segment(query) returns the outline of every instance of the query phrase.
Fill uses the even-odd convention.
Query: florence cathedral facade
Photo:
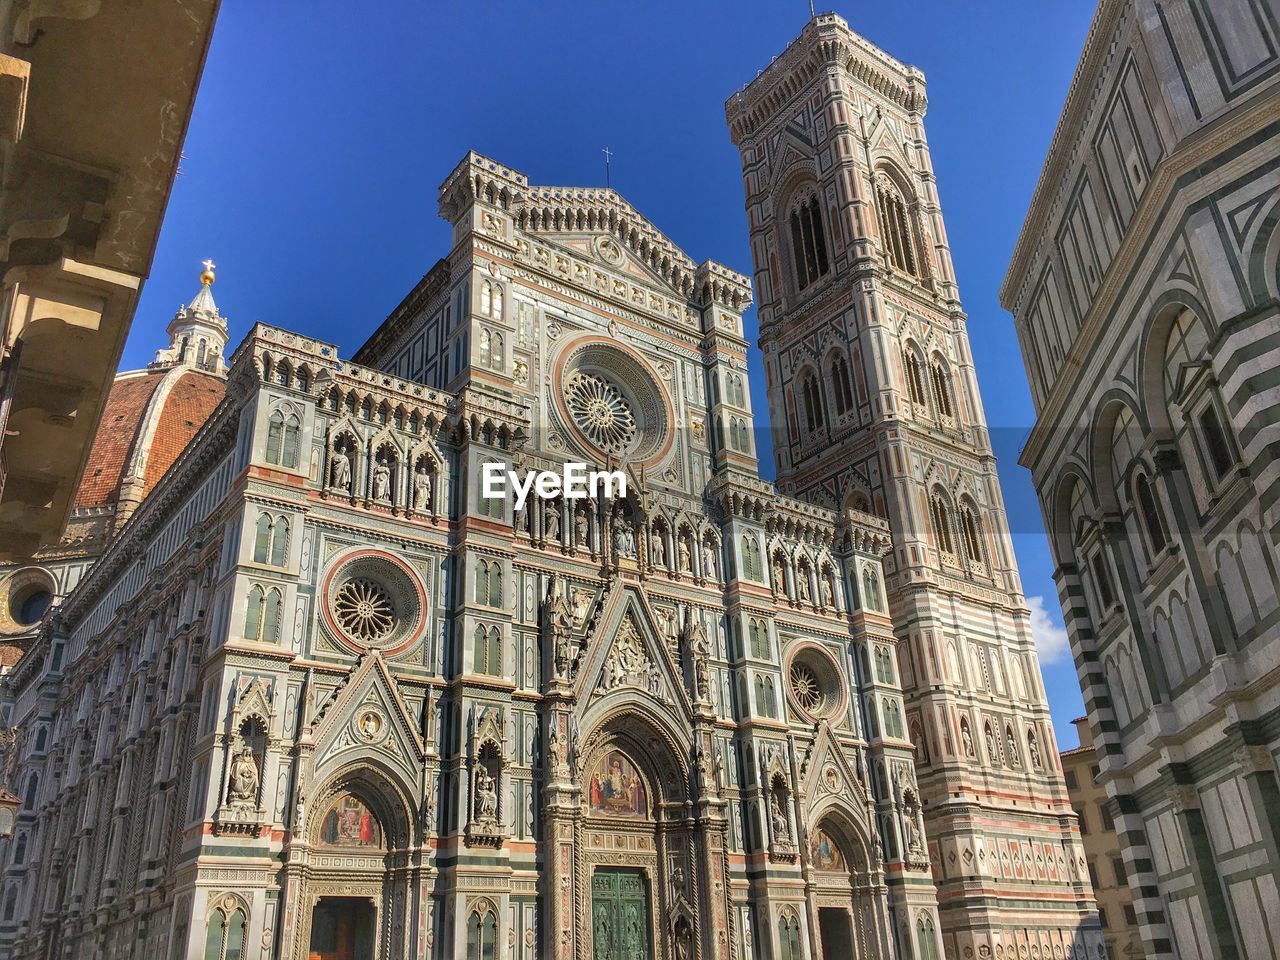
[[[23,804],[3,855],[0,953],[26,958],[154,956],[182,960],[425,958],[786,960],[1101,957],[1075,817],[1067,801],[980,404],[923,132],[924,78],[824,15],[726,106],[732,135],[742,154],[778,482],[760,479],[741,316],[753,299],[750,279],[713,261],[694,262],[611,189],[534,186],[519,171],[470,152],[439,188],[453,246],[356,353],[269,325],[255,324],[222,369],[226,396],[47,618],[8,677],[9,777]],[[566,461],[625,472],[628,489],[579,499],[487,499],[480,494],[483,466],[560,472]],[[165,367],[190,361],[178,320]],[[206,271],[200,322],[216,317]]]

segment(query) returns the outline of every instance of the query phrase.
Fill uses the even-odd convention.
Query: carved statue
[[[614,544],[616,553],[621,557],[633,558],[635,554],[635,545],[634,534],[626,520],[619,513],[614,520]]]
[[[683,572],[691,572],[691,551],[687,538],[683,536],[679,538],[678,556],[679,560],[679,569]]]
[[[835,605],[833,583],[830,575],[824,575],[821,579],[823,595],[823,604],[828,608],[833,608]]]
[[[798,568],[797,573],[796,582],[798,599],[803,602],[809,602],[811,597],[810,592],[810,588],[806,571]]]
[[[1015,767],[1020,766],[1020,754],[1017,747],[1013,732],[1011,728],[1006,728],[1006,742],[1009,762]]]
[[[716,559],[716,551],[713,543],[706,541],[703,546],[703,570],[704,576],[714,579],[718,579],[719,574]]]
[[[413,508],[417,511],[426,513],[431,511],[432,477],[425,463],[420,463],[415,473],[413,483],[414,488],[413,501]]]
[[[695,682],[698,700],[706,700],[709,694],[709,669],[707,663],[709,650],[706,632],[700,621],[694,618],[692,608],[687,608],[684,627],[684,646],[690,651],[695,674]]]
[[[989,757],[994,762],[998,762],[1000,758],[998,743],[989,725],[986,729],[986,745]]]
[[[391,472],[385,457],[379,457],[373,472],[373,498],[377,501],[384,502],[389,501]]]
[[[550,729],[548,740],[548,765],[553,772],[558,771],[561,765],[562,755],[559,736],[555,719],[553,717],[549,725]]]
[[[1033,733],[1028,739],[1028,750],[1031,763],[1037,769],[1042,767],[1042,760],[1037,741]]]
[[[489,774],[488,770],[482,766],[477,773],[476,786],[476,821],[483,824],[493,824],[497,818],[497,798],[495,778]]]
[[[584,510],[575,511],[574,519],[575,529],[575,544],[580,547],[589,547],[589,521],[587,512]]]
[[[781,564],[774,561],[772,572],[773,587],[774,593],[781,596],[786,594],[785,579],[785,572]]]
[[[574,612],[567,596],[565,581],[557,575],[552,578],[545,613],[546,634],[553,653],[553,664],[557,676],[567,676],[572,666],[571,633],[575,623]]]
[[[349,458],[342,447],[335,447],[330,460],[331,485],[335,488],[349,491],[351,482],[351,466]]]
[[[967,723],[962,722],[960,727],[962,741],[964,749],[966,755],[970,757],[974,757],[974,745],[971,733]]]
[[[545,512],[544,526],[546,539],[553,542],[560,542],[560,520],[558,503],[549,503]]]
[[[257,762],[252,749],[248,744],[242,742],[231,763],[228,796],[230,806],[254,807],[257,802],[259,783],[259,772]]]
[[[771,815],[775,842],[784,843],[790,842],[791,838],[789,826],[786,814],[779,796],[775,793],[772,798],[771,805]]]
[[[662,534],[655,531],[653,538],[653,561],[655,566],[662,567],[666,567],[666,555],[665,538]]]

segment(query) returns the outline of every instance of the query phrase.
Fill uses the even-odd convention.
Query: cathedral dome
[[[224,352],[227,334],[226,320],[221,315],[210,291],[214,280],[212,261],[206,261],[199,290],[190,303],[180,308],[169,325],[170,347],[157,352],[156,360],[145,369],[118,373],[109,394],[76,496],[73,513],[61,545],[51,555],[96,554],[160,480],[222,400],[226,390]]]

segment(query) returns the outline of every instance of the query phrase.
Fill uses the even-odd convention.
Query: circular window
[[[324,581],[325,603],[322,611],[325,623],[336,637],[347,646],[357,651],[378,648],[388,655],[394,655],[408,648],[418,637],[423,620],[426,592],[419,576],[406,562],[389,553],[373,550],[357,550],[342,557],[332,565]]]
[[[844,712],[846,701],[845,686],[840,668],[834,658],[823,647],[807,642],[792,653],[787,671],[789,692],[794,705],[804,716],[813,721],[834,719]]]
[[[671,442],[671,411],[657,378],[640,358],[610,342],[589,339],[572,344],[553,362],[560,372],[553,399],[561,419],[589,450],[620,459],[650,461],[665,453]]]
[[[45,569],[37,567],[27,567],[15,571],[4,580],[0,592],[0,633],[17,633],[31,630],[40,624],[52,606],[56,588],[52,577]]]

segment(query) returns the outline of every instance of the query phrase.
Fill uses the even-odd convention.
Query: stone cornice
[[[923,115],[927,105],[924,76],[919,69],[902,63],[851,30],[844,19],[834,14],[821,14],[811,19],[798,37],[751,82],[732,95],[726,103],[726,116],[735,145],[754,135],[799,93],[807,89],[812,79],[825,68],[839,68],[853,81],[870,89],[908,112]]]

